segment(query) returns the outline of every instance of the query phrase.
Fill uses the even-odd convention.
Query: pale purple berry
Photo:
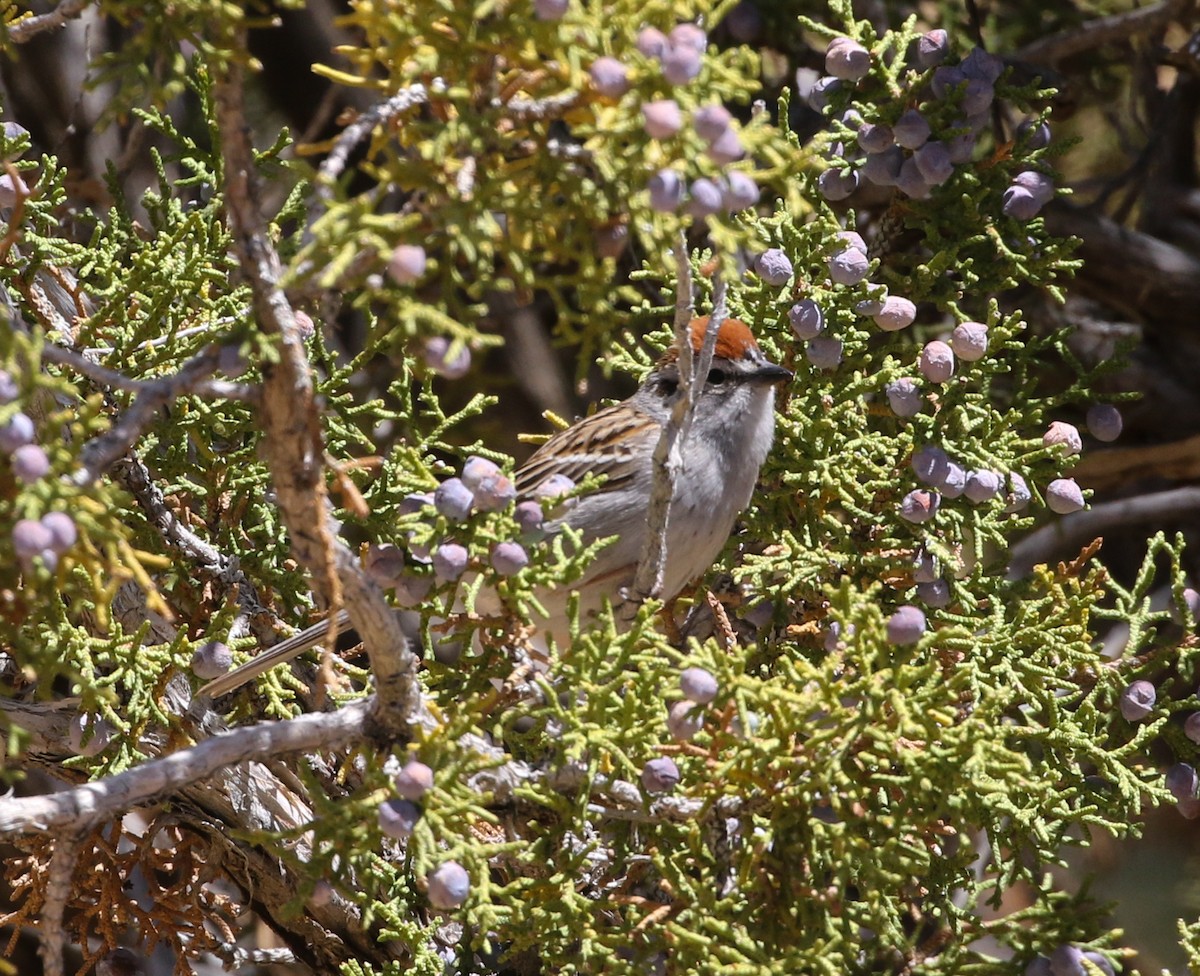
[[[853,637],[855,630],[853,623],[844,628],[845,637],[843,641],[843,625],[838,621],[834,620],[829,622],[823,642],[823,648],[828,653],[833,653],[845,647],[848,640]]]
[[[384,835],[399,840],[406,840],[411,836],[422,813],[420,807],[406,799],[390,799],[380,804],[377,811],[377,817],[379,828]]]
[[[831,202],[837,202],[848,198],[857,188],[859,184],[859,175],[855,169],[840,169],[830,168],[822,172],[818,178],[818,188],[824,198]]]
[[[827,48],[825,59],[825,67],[828,74],[843,80],[856,81],[866,76],[871,67],[871,54],[865,47],[848,37],[839,37],[830,42]]]
[[[1046,448],[1061,446],[1065,448],[1064,454],[1068,456],[1078,454],[1082,449],[1082,438],[1077,428],[1073,425],[1065,422],[1057,421],[1051,423],[1043,438],[1043,443]]]
[[[1051,131],[1049,125],[1044,121],[1036,119],[1026,119],[1018,125],[1016,134],[1018,141],[1024,141],[1029,149],[1034,151],[1045,148],[1051,142]]]
[[[483,477],[473,492],[475,505],[480,511],[500,511],[516,499],[516,489],[512,481],[502,473],[497,472]]]
[[[965,361],[976,361],[986,356],[988,344],[988,328],[985,324],[977,322],[965,322],[957,325],[950,336],[950,346],[956,356]]]
[[[0,405],[7,404],[16,400],[19,394],[19,388],[15,379],[6,371],[0,369]]]
[[[647,134],[656,139],[665,140],[675,135],[682,128],[683,120],[681,111],[677,103],[669,98],[646,103],[642,108],[643,122]]]
[[[369,545],[363,559],[364,568],[369,578],[383,589],[390,589],[404,569],[404,554],[400,548],[390,543]]]
[[[745,173],[737,170],[728,173],[726,177],[726,184],[723,190],[723,202],[726,209],[731,212],[738,212],[754,206],[759,201],[760,189],[753,179]]]
[[[672,738],[681,741],[689,741],[704,728],[704,716],[702,710],[698,709],[693,702],[685,700],[673,702],[669,707],[667,718],[667,727]]]
[[[957,66],[942,66],[935,69],[931,81],[931,90],[936,98],[941,99],[959,86],[966,84],[967,76]]]
[[[891,127],[885,124],[868,123],[864,122],[859,128],[855,137],[858,144],[863,151],[869,154],[875,154],[883,152],[894,145],[894,139]]]
[[[910,460],[910,466],[917,478],[926,485],[937,486],[944,480],[949,470],[950,460],[944,449],[932,444],[926,444],[915,450]]]
[[[505,541],[497,544],[493,547],[491,554],[491,565],[496,572],[503,576],[512,576],[517,574],[529,564],[529,558],[524,548],[518,543],[510,541]]]
[[[42,526],[49,531],[51,538],[49,546],[54,552],[61,554],[70,549],[76,543],[78,536],[77,527],[71,516],[62,511],[55,511],[45,514],[40,521]]]
[[[867,255],[868,249],[864,239],[861,234],[853,230],[845,230],[837,232],[836,238],[847,247],[855,249]]]
[[[923,402],[918,386],[911,378],[903,377],[887,384],[885,391],[890,408],[896,416],[906,418],[915,416],[921,411]]]
[[[975,470],[968,473],[965,491],[966,498],[975,503],[982,503],[990,500],[998,496],[1002,487],[1002,481],[1000,475],[996,472],[988,470]]]
[[[693,114],[693,127],[697,134],[707,142],[713,142],[731,127],[732,116],[724,106],[717,104],[709,104],[697,109]]]
[[[1178,801],[1195,798],[1200,779],[1194,766],[1186,763],[1177,763],[1169,767],[1164,776],[1164,784],[1168,790]]]
[[[431,575],[418,575],[414,573],[405,573],[394,580],[392,588],[397,606],[407,609],[419,606],[424,603],[433,587],[435,581]]]
[[[194,652],[190,663],[191,669],[198,678],[205,680],[212,680],[226,673],[231,669],[233,661],[231,649],[224,643],[219,641],[209,641],[199,646]]]
[[[6,172],[0,176],[0,209],[6,209],[15,207],[18,199],[30,196],[29,187],[19,175],[13,176]]]
[[[38,444],[27,444],[18,448],[12,453],[11,462],[13,472],[17,479],[26,484],[30,484],[47,475],[50,470],[50,462],[45,450]]]
[[[1149,681],[1142,679],[1137,679],[1123,689],[1119,697],[1119,708],[1122,715],[1126,720],[1132,722],[1141,720],[1150,714],[1153,709],[1157,699],[1157,693],[1154,685]]]
[[[450,339],[442,336],[435,336],[426,340],[423,350],[425,364],[436,373],[448,379],[459,379],[466,375],[471,366],[471,354],[469,348],[460,344],[457,352],[451,355],[454,344]]]
[[[948,35],[944,29],[934,29],[919,36],[917,40],[916,60],[920,69],[927,70],[940,64],[948,57],[950,49]]]
[[[445,911],[460,907],[466,900],[470,891],[470,879],[465,869],[455,861],[448,861],[441,864],[427,879],[427,895],[431,905],[437,909]]]
[[[878,186],[883,187],[895,186],[901,174],[905,160],[903,152],[895,145],[882,151],[868,156],[858,170],[861,177]]]
[[[1194,712],[1189,715],[1184,724],[1184,732],[1187,738],[1194,743],[1200,744],[1200,712]]]
[[[922,351],[919,362],[919,370],[926,379],[934,383],[945,383],[952,377],[955,368],[954,353],[949,345],[939,340],[934,340],[926,344]]]
[[[942,609],[949,605],[951,597],[949,585],[943,578],[931,581],[919,583],[916,588],[916,597],[930,609]]]
[[[405,285],[413,283],[420,279],[426,271],[427,257],[424,248],[417,245],[401,244],[394,248],[388,263],[388,273],[397,284]]]
[[[1002,197],[1002,213],[1007,216],[1019,221],[1027,221],[1033,219],[1040,212],[1042,204],[1038,202],[1030,191],[1020,186],[1012,185],[1005,190]]]
[[[897,331],[905,328],[912,324],[916,315],[916,307],[913,302],[903,297],[890,295],[885,298],[879,311],[872,316],[877,326],[886,331]]]
[[[1027,507],[1032,498],[1032,494],[1024,477],[1016,472],[1010,472],[1008,476],[1009,480],[1009,490],[1006,496],[1004,512],[1009,513],[1014,513],[1022,510]]]
[[[813,299],[803,299],[792,306],[787,314],[794,334],[801,340],[811,340],[820,334],[824,327],[824,317],[821,309]]]
[[[720,212],[724,209],[724,202],[722,190],[713,180],[705,177],[699,177],[692,182],[689,188],[690,197],[686,207],[687,212],[697,219],[702,219]]]
[[[947,469],[939,486],[942,496],[949,499],[956,499],[964,494],[967,482],[967,473],[964,468],[954,461],[950,461]]]
[[[665,793],[674,789],[680,781],[681,774],[676,763],[670,757],[663,757],[646,761],[641,774],[641,783],[648,793]]]
[[[1023,971],[1023,976],[1053,976],[1049,958],[1043,955],[1035,956],[1026,966]]]
[[[880,288],[876,296],[863,299],[856,302],[853,307],[856,314],[868,317],[873,317],[877,315],[884,309],[884,305],[887,298],[887,293],[885,289]]]
[[[484,478],[501,473],[500,468],[491,460],[478,456],[469,456],[463,466],[461,477],[462,482],[473,492],[478,489]]]
[[[793,273],[793,267],[791,261],[782,249],[776,248],[770,248],[759,255],[755,262],[755,271],[763,281],[772,286],[781,286],[787,283]]]
[[[459,478],[451,478],[441,484],[434,493],[434,506],[438,513],[451,521],[463,521],[468,517],[474,505],[474,495]]]
[[[713,701],[718,694],[719,686],[715,677],[705,669],[697,667],[690,667],[683,670],[680,675],[680,688],[686,699],[697,704],[707,704]]]
[[[534,6],[535,16],[542,21],[556,21],[561,19],[565,14],[569,6],[569,0],[534,0]]]
[[[17,412],[7,422],[0,426],[0,452],[10,454],[20,447],[30,443],[34,440],[36,433],[34,423],[25,413]]]
[[[398,512],[400,516],[419,513],[427,506],[434,506],[434,493],[429,492],[411,493],[405,495],[398,505]]]
[[[926,549],[921,549],[913,561],[913,578],[916,583],[927,583],[932,582],[940,578],[939,573],[938,558]]]
[[[468,566],[469,560],[468,550],[460,544],[449,542],[438,546],[432,553],[432,563],[435,577],[440,581],[449,582],[459,579]]]
[[[995,94],[993,85],[981,79],[968,78],[960,103],[960,108],[969,116],[979,115],[987,112],[994,101]]]
[[[1055,479],[1047,486],[1046,495],[1047,504],[1053,512],[1064,515],[1079,511],[1085,507],[1085,502],[1080,488],[1074,479]]]
[[[648,179],[647,187],[649,191],[651,208],[657,212],[664,213],[675,212],[682,203],[684,196],[684,181],[677,171],[670,169],[662,169]]]
[[[916,109],[907,109],[892,126],[894,140],[897,145],[905,149],[915,150],[919,148],[928,140],[931,130],[928,122],[922,114]]]
[[[1185,587],[1181,592],[1182,606],[1173,601],[1169,608],[1172,620],[1178,624],[1184,624],[1186,620],[1184,609],[1191,617],[1191,621],[1200,622],[1200,594],[1193,587]]]
[[[1089,433],[1098,440],[1105,442],[1115,441],[1121,434],[1123,422],[1120,412],[1114,405],[1097,403],[1090,406],[1086,416],[1086,423]]]
[[[723,166],[741,160],[745,155],[745,149],[737,132],[732,128],[728,128],[714,140],[710,143],[705,151],[707,156],[719,165]]]
[[[1004,63],[1002,59],[989,53],[980,47],[974,47],[959,65],[965,77],[978,79],[994,85],[1004,71]]]
[[[68,727],[68,745],[72,752],[83,757],[94,757],[104,750],[110,742],[113,730],[111,725],[103,718],[85,713],[77,713],[72,719]]]
[[[905,520],[911,523],[918,524],[924,523],[934,517],[940,505],[940,497],[937,492],[919,489],[908,492],[901,501],[899,515]]]
[[[961,165],[971,161],[977,144],[977,135],[968,129],[950,137],[946,142],[949,157],[951,162],[956,165]]]
[[[1083,957],[1093,963],[1100,969],[1103,976],[1115,976],[1115,971],[1110,961],[1102,954],[1094,950],[1088,950],[1083,952]],[[1196,815],[1194,812],[1188,819],[1193,819]]]
[[[540,538],[543,533],[544,513],[539,502],[530,500],[518,503],[514,510],[514,518],[520,528],[522,535],[528,538]]]
[[[398,771],[393,780],[396,791],[402,798],[414,802],[422,799],[433,786],[434,778],[432,769],[428,765],[413,758]]]
[[[824,370],[834,369],[840,364],[843,354],[843,342],[835,338],[824,336],[819,336],[805,343],[805,355],[807,359],[814,367]]]
[[[566,499],[562,498],[576,489],[576,483],[566,476],[561,474],[552,474],[540,483],[533,491],[533,497],[539,501],[562,502],[553,508],[553,514],[559,514],[564,510],[574,507],[576,499]]]
[[[1087,971],[1082,962],[1083,955],[1081,951],[1072,945],[1060,945],[1054,949],[1050,956],[1050,970],[1053,976],[1086,976]]]
[[[672,28],[667,38],[669,44],[673,46],[690,48],[698,53],[704,53],[707,47],[707,36],[705,31],[695,23],[686,22],[678,24]]]
[[[898,608],[888,619],[886,628],[888,641],[893,644],[900,645],[909,645],[917,643],[925,632],[927,624],[924,613],[917,607],[910,605],[905,605]]]
[[[667,49],[667,37],[659,30],[653,27],[645,27],[640,30],[636,39],[635,45],[638,51],[644,56],[651,59],[659,59]]]
[[[813,84],[808,94],[808,102],[811,108],[818,112],[823,112],[828,106],[831,98],[843,88],[842,81],[831,76],[823,76]]]
[[[19,561],[28,568],[34,559],[47,553],[54,554],[54,537],[51,530],[44,523],[30,519],[21,519],[12,528],[12,540],[14,551]]]
[[[618,60],[610,56],[602,56],[594,61],[588,70],[593,88],[601,95],[610,99],[619,99],[629,90],[630,84],[627,68]]]
[[[865,253],[857,248],[847,248],[828,258],[827,263],[831,280],[836,284],[845,285],[854,285],[864,280],[870,272],[870,263]]]
[[[699,75],[702,68],[703,52],[689,46],[671,43],[660,58],[663,76],[668,83],[679,86],[685,85]]]
[[[953,173],[954,165],[951,159],[949,149],[944,142],[937,140],[929,140],[914,153],[913,159],[916,167],[927,184],[931,186],[939,186],[948,180]]]
[[[895,185],[907,197],[920,200],[927,199],[930,195],[930,186],[922,175],[914,159],[910,158],[902,162],[899,174],[897,175]]]

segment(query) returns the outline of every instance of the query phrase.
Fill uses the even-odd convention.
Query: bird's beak
[[[793,379],[793,373],[785,368],[771,363],[766,363],[757,369],[749,376],[754,382],[773,385],[779,385],[789,382]]]

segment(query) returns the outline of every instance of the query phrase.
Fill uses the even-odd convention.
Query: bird
[[[579,593],[578,619],[584,624],[609,601],[615,605],[633,584],[646,541],[655,448],[682,391],[679,347],[674,345],[663,354],[630,398],[586,416],[550,437],[518,469],[513,479],[519,496],[530,496],[557,475],[577,484],[590,474],[602,478],[599,487],[578,497],[561,518],[546,523],[551,532],[565,523],[579,534],[584,545],[610,537],[578,582],[536,594],[548,613],[545,622],[533,621],[540,634],[562,644],[569,632],[569,595]],[[711,566],[725,544],[740,513],[748,506],[774,437],[775,390],[792,379],[792,372],[768,360],[748,326],[739,319],[727,318],[719,323],[710,367],[694,393],[694,414],[682,446],[665,536],[666,556],[660,598],[670,600]],[[202,687],[201,694],[218,697],[325,639],[330,625],[323,621],[269,648],[249,662]],[[700,356],[710,319],[701,315],[690,322],[687,335],[694,358]],[[344,610],[335,623],[341,630],[350,627]]]

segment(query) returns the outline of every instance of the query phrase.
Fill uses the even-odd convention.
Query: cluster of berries
[[[76,543],[78,536],[75,520],[65,512],[53,511],[45,514],[39,519],[21,519],[12,528],[12,541],[15,555],[25,571],[30,571],[38,560],[51,572],[56,568],[60,557]],[[49,474],[51,466],[47,453],[36,441],[35,424],[27,414],[19,411],[11,414],[0,427],[0,452],[7,456],[12,475],[20,484],[31,485]],[[9,373],[0,370],[0,406],[11,404],[17,399],[19,391],[16,381]]]
[[[942,30],[934,30],[918,37],[913,61],[921,73],[913,93],[918,105],[900,110],[894,118],[866,121],[854,107],[841,112],[840,121],[852,136],[853,145],[838,141],[830,149],[830,165],[817,179],[822,196],[831,201],[846,200],[863,183],[895,188],[911,199],[924,199],[952,178],[956,167],[972,162],[980,132],[990,124],[996,85],[1004,71],[1003,60],[976,47],[957,65],[943,64],[951,56],[947,34]],[[809,104],[822,114],[834,103],[846,104],[840,94],[847,93],[870,74],[875,56],[852,38],[836,37],[827,46],[825,64],[827,75],[818,79],[809,89]],[[1056,193],[1051,177],[1030,168],[1016,175],[1003,196],[1002,213],[1022,221],[1032,219]],[[1027,152],[1044,148],[1049,143],[1049,129],[1042,121],[1029,119],[1018,128],[1017,141]]]
[[[399,798],[387,800],[380,805],[377,812],[378,825],[383,834],[397,840],[408,841],[423,813],[419,803],[434,785],[433,770],[425,763],[412,759],[394,773],[393,783]],[[445,911],[456,909],[464,903],[470,891],[470,877],[459,863],[451,860],[444,862],[426,877],[427,897],[434,908]]]

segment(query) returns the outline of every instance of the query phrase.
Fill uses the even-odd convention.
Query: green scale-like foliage
[[[1041,436],[1063,409],[1086,400],[1096,375],[1009,304],[1014,285],[1058,295],[1073,269],[1070,244],[1002,213],[1001,194],[1021,170],[1049,170],[1054,152],[983,133],[973,159],[924,200],[894,195],[882,206],[867,280],[835,285],[828,266],[855,214],[820,198],[819,170],[851,167],[848,111],[885,124],[919,105],[943,138],[957,132],[958,96],[933,100],[926,73],[906,61],[917,22],[880,36],[836,2],[831,20],[791,22],[820,43],[843,31],[873,52],[871,74],[830,97],[826,127],[806,146],[757,110],[739,130],[749,155],[736,165],[768,188],[760,208],[708,220],[651,211],[644,186],[652,173],[670,167],[689,179],[722,175],[689,125],[668,141],[646,136],[639,105],[670,95],[689,113],[710,101],[743,107],[757,92],[758,55],[738,46],[711,47],[698,80],[672,89],[634,45],[639,28],[703,16],[718,22],[733,4],[573,3],[564,22],[535,20],[528,2],[353,4],[345,23],[358,39],[321,73],[388,98],[419,82],[428,99],[375,129],[357,173],[372,186],[352,197],[347,173],[324,204],[286,132],[256,155],[261,177],[275,183],[269,231],[285,260],[285,283],[299,308],[333,288],[364,327],[363,349],[347,356],[319,327],[307,345],[315,369],[335,513],[351,546],[391,544],[405,551],[406,577],[430,588],[416,603],[430,716],[404,750],[435,770],[413,837],[398,845],[376,828],[378,804],[394,796],[386,756],[362,746],[336,796],[302,766],[314,822],[284,836],[248,836],[314,885],[328,881],[361,907],[364,923],[413,951],[403,968],[346,964],[346,976],[442,970],[424,891],[430,872],[452,858],[472,877],[456,954],[538,952],[548,971],[567,973],[1007,973],[1067,942],[1112,950],[1119,944],[1094,902],[1054,890],[1046,871],[1096,829],[1129,835],[1147,805],[1170,800],[1151,752],[1195,753],[1173,717],[1193,707],[1194,643],[1148,595],[1167,578],[1189,633],[1179,539],[1151,538],[1143,571],[1128,589],[1113,582],[1095,555],[1008,578],[1014,538],[1050,519],[1043,493],[1070,462]],[[228,236],[208,70],[192,64],[186,78],[202,112],[194,133],[151,106],[136,111],[166,144],[137,219],[112,178],[113,206],[68,240],[60,224],[66,176],[51,157],[18,164],[35,190],[1,275],[23,320],[0,332],[0,359],[21,392],[0,414],[35,413],[54,476],[23,486],[0,461],[0,526],[60,509],[73,514],[81,539],[56,565],[23,567],[0,531],[1,646],[21,670],[5,694],[73,699],[117,733],[110,748],[66,763],[96,777],[139,763],[147,746],[181,734],[165,695],[203,640],[229,640],[239,660],[256,646],[233,629],[238,607],[224,580],[182,556],[118,480],[73,481],[88,441],[105,432],[134,398],[42,357],[46,343],[70,344],[136,380],[166,376],[214,342],[229,351],[228,378],[253,385],[279,352],[256,328]],[[602,542],[583,548],[569,531],[528,543],[530,566],[503,581],[489,568],[492,546],[520,534],[511,508],[453,522],[406,497],[432,491],[473,453],[515,468],[477,432],[501,407],[488,377],[438,378],[413,350],[434,335],[479,352],[499,344],[488,305],[495,293],[546,297],[558,313],[558,337],[581,348],[579,362],[639,378],[669,341],[676,283],[668,250],[688,229],[699,307],[709,310],[717,268],[729,284],[728,311],[752,324],[765,352],[797,375],[779,397],[776,439],[754,499],[719,562],[738,592],[728,603],[740,641],[668,639],[652,602],[625,628],[606,615],[530,664],[525,627],[540,620],[539,590],[579,579]],[[133,448],[168,507],[196,536],[231,557],[279,618],[300,621],[313,602],[273,503],[254,403],[188,394],[156,413]],[[901,499],[920,485],[909,461],[922,446],[938,445],[965,468],[1023,477],[1033,490],[1030,507],[1013,512],[1007,492],[982,503],[950,498],[922,525],[900,518]],[[920,376],[921,346],[969,319],[989,326],[989,352],[939,384]],[[279,668],[228,704],[229,721],[295,716],[311,700],[294,672]],[[915,564],[929,554],[950,591],[917,643],[888,641],[888,617],[915,599]],[[198,49],[213,71],[239,56],[223,34],[241,13],[192,3],[130,48],[187,37],[209,13],[218,22]],[[29,300],[28,282],[47,268],[70,268],[85,304],[69,337]],[[706,668],[720,691],[693,711],[703,729],[688,742],[672,738],[666,720],[684,667]],[[797,300],[815,300],[843,354],[835,368],[814,367],[787,320]],[[920,303],[914,326],[885,333],[859,308],[886,292]],[[638,267],[630,274],[596,251],[594,232],[614,221],[629,222]],[[468,547],[470,568],[460,582],[435,585],[423,553],[451,540]],[[632,88],[618,101],[596,95],[586,68],[603,53],[626,61]],[[1121,718],[1117,697],[1135,677],[1159,683],[1160,705],[1140,724]],[[396,244],[422,244],[430,264],[417,284],[397,286],[385,269]],[[657,800],[637,785],[646,761],[666,755],[682,772],[673,795]],[[183,65],[174,57],[139,67],[154,101],[181,90]],[[1045,90],[1002,76],[997,97],[1036,118]],[[895,416],[884,390],[902,377],[917,382],[924,404],[913,418]],[[767,247],[786,252],[794,272],[774,287],[746,267]],[[168,637],[116,606],[122,593],[170,620]],[[362,696],[370,678],[354,661],[334,703]],[[1100,639],[1114,623],[1130,627],[1121,656],[1104,656]],[[511,762],[524,772],[512,793],[488,785]],[[1037,898],[1017,912],[1002,899],[1018,885]],[[514,100],[548,101],[546,110],[514,109]],[[135,24],[129,5],[103,5]]]

